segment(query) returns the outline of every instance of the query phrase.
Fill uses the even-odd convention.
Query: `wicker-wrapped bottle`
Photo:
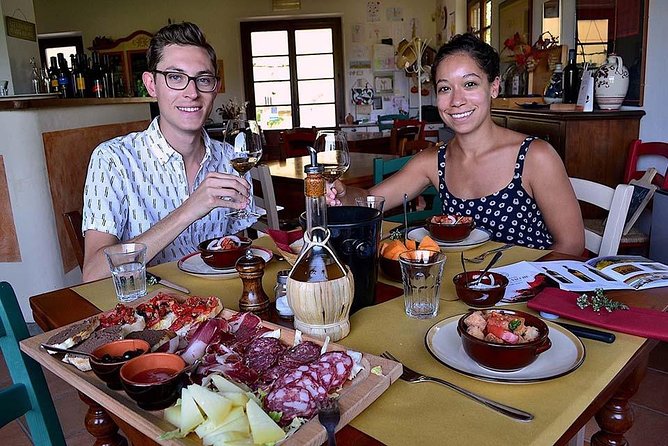
[[[294,326],[306,334],[324,340],[328,335],[333,342],[346,336],[350,332],[349,314],[354,292],[354,282],[352,274],[346,266],[340,262],[329,243],[330,232],[327,228],[327,211],[325,197],[325,180],[323,176],[323,166],[317,163],[315,151],[311,150],[311,164],[304,167],[307,176],[305,180],[306,218],[307,225],[304,235],[304,245],[289,274],[287,282],[288,302],[294,313]]]

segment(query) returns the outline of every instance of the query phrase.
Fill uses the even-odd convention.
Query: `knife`
[[[149,285],[158,284],[158,283],[162,285],[176,290],[186,294],[190,294],[190,291],[186,288],[169,281],[147,271],[146,274],[147,278],[147,282]]]
[[[570,331],[578,337],[590,339],[608,343],[613,343],[616,338],[615,334],[594,329],[586,327],[574,325],[562,322],[553,322]]]

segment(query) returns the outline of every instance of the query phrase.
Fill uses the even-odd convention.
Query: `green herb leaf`
[[[509,322],[508,327],[511,332],[514,332],[521,324],[521,320],[517,319],[514,319]]]
[[[279,422],[282,416],[282,412],[271,411],[267,414],[277,423]]]

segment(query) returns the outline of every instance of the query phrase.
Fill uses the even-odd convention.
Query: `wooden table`
[[[606,385],[588,406],[584,408],[572,425],[566,429],[556,443],[565,445],[594,415],[602,430],[593,437],[591,445],[616,445],[625,444],[624,433],[632,427],[633,417],[629,399],[637,390],[638,386],[645,374],[649,352],[658,342],[647,340],[642,342],[632,356]],[[98,309],[71,289],[63,289],[32,297],[30,303],[37,322],[45,330],[52,329],[73,321],[98,313]],[[87,429],[99,440],[95,444],[125,444],[117,432],[119,425],[134,445],[142,445],[155,444],[152,440],[146,438],[113,414],[108,414],[96,403],[83,396],[81,397],[90,407],[86,420]],[[654,289],[640,292],[619,291],[609,292],[610,297],[632,305],[663,309],[665,305],[665,289]],[[340,444],[371,445],[383,444],[350,426],[346,426],[339,433]],[[545,256],[546,260],[569,258],[555,253]],[[393,294],[391,289],[384,285],[379,288],[382,294]],[[178,282],[178,277],[171,277],[161,272],[161,276]],[[627,335],[620,335],[616,343],[623,342],[619,340]],[[457,302],[448,302],[448,304],[463,305]],[[471,251],[471,255],[475,255],[476,251]]]
[[[310,164],[310,158],[307,156],[270,161],[266,163],[271,172],[277,204],[285,208],[279,215],[282,219],[298,218],[305,209],[303,181],[305,177],[304,166]],[[386,160],[396,158],[396,155],[384,155],[369,153],[359,153],[351,152],[350,157],[350,166],[348,170],[341,178],[347,185],[365,188],[373,187],[373,160],[378,157]]]
[[[347,133],[346,137],[348,144],[349,151],[352,153],[359,152],[363,153],[386,154],[384,155],[391,154],[391,139],[389,135],[381,132],[357,132],[353,133]]]

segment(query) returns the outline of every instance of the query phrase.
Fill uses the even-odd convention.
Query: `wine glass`
[[[259,162],[262,155],[262,135],[258,124],[255,120],[232,119],[228,121],[225,132],[224,141],[232,147],[234,152],[231,164],[235,171],[242,177]],[[228,213],[228,216],[235,216],[239,218],[247,218],[251,216],[258,217],[261,215],[246,209],[243,209]]]
[[[335,130],[322,130],[317,133],[314,145],[314,148],[317,154],[317,160],[324,168],[323,176],[328,183],[332,183],[347,171],[350,165],[350,156],[344,131]]]

